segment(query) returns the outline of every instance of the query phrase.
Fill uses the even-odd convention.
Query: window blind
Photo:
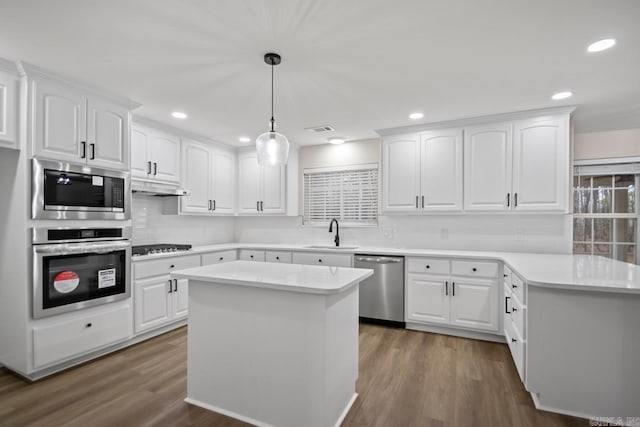
[[[327,172],[304,172],[304,224],[327,224],[333,218],[338,219],[341,223],[349,225],[376,225],[378,218],[378,171],[376,167],[367,169],[331,171]]]

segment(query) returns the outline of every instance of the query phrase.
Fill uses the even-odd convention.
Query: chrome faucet
[[[334,231],[332,229],[334,221],[336,225],[336,232],[335,239],[334,239],[336,247],[338,247],[340,243],[339,232],[339,225],[337,219],[336,220],[335,218],[331,220],[329,230],[330,233]]]

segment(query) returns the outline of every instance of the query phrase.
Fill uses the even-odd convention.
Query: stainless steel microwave
[[[102,169],[83,165],[36,159],[32,159],[32,219],[82,219],[123,220],[130,219],[131,193],[130,172]]]

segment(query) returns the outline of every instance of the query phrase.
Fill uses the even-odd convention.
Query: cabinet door
[[[173,297],[173,305],[172,316],[174,320],[182,318],[187,316],[188,312],[188,279],[175,279],[174,286]]]
[[[498,303],[498,281],[467,280],[452,278],[450,303],[451,311],[451,324],[462,327],[489,331],[498,332],[498,318],[499,314]]]
[[[249,152],[247,153],[241,153],[238,157],[238,212],[244,214],[259,214],[258,210],[260,197],[261,173],[261,168],[257,161],[257,156],[255,152]]]
[[[213,213],[218,214],[233,214],[235,210],[236,179],[235,162],[235,157],[234,153],[218,150],[212,150],[212,177],[211,181],[212,189],[212,198],[214,201],[214,208]]]
[[[158,181],[176,183],[180,181],[180,139],[173,135],[158,131],[154,131],[150,146],[149,159],[152,163],[152,178]]]
[[[282,166],[262,166],[262,195],[261,199],[260,212],[266,214],[282,214],[286,213],[286,169]]]
[[[171,289],[172,282],[168,276],[161,276],[163,277],[137,281],[135,284],[135,300],[134,304],[135,310],[135,332],[137,333],[167,324],[171,319],[171,298],[172,294]]]
[[[87,100],[84,94],[66,86],[50,81],[42,79],[32,81],[33,91],[35,97],[34,108],[35,123],[34,136],[34,155],[39,157],[79,163],[86,163],[86,153],[83,149],[81,142],[86,143],[86,106]]]
[[[423,322],[444,324],[449,323],[449,302],[448,289],[445,284],[447,278],[439,278],[422,275],[409,275],[407,282],[407,309],[406,313],[407,321]]]
[[[138,125],[132,125],[131,130],[131,163],[131,176],[134,178],[140,178],[145,179],[149,178],[152,171],[150,162],[147,155],[151,138],[151,132],[148,128]]]
[[[513,185],[514,209],[526,211],[566,211],[568,198],[569,152],[568,118],[564,117],[551,117],[521,121],[515,124],[513,150]]]
[[[88,99],[87,154],[88,163],[99,167],[129,170],[129,154],[130,114],[128,109],[101,99],[92,97]]]
[[[420,134],[409,134],[411,135],[396,136],[388,138],[383,141],[383,157],[382,194],[383,202],[382,210],[387,213],[400,212],[416,212],[418,208],[418,201],[420,193]]]
[[[203,144],[193,141],[184,141],[182,149],[182,163],[183,177],[182,184],[186,189],[190,191],[190,195],[180,197],[181,212],[190,213],[211,213],[211,178],[212,160],[210,148]]]
[[[0,71],[0,147],[17,148],[17,126],[19,81],[17,77]]]
[[[464,187],[464,209],[470,211],[505,211],[509,209],[512,202],[510,198],[511,188],[511,165],[512,125],[508,123],[495,124],[466,128],[464,138],[464,156],[465,160]]]
[[[457,211],[462,210],[463,194],[463,159],[462,154],[463,135],[461,129],[452,129],[424,132],[421,136],[421,167],[420,171],[421,181],[421,194],[420,207],[425,211]]]

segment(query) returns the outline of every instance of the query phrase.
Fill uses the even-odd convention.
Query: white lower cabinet
[[[62,316],[65,320],[44,319],[38,322],[33,328],[34,368],[40,368],[91,352],[107,346],[130,338],[132,334],[131,327],[131,306],[127,303],[123,305],[118,303],[94,310],[90,314]]]
[[[523,301],[526,294],[524,281],[507,267],[505,265],[504,284],[504,304],[503,319],[504,335],[521,380],[525,383],[525,377],[526,373],[525,368],[526,348],[527,344],[526,337],[526,320],[527,308]]]
[[[319,265],[341,267],[352,267],[353,263],[353,256],[349,254],[330,254],[324,253],[302,252],[294,252],[292,256],[292,264]]]
[[[137,334],[171,323],[186,317],[188,313],[188,279],[171,279],[169,272],[175,270],[201,266],[201,259],[199,255],[191,255],[157,260],[136,262],[134,266],[134,329]]]
[[[283,251],[265,251],[265,262],[286,263],[292,263],[292,253]]]
[[[264,262],[265,260],[265,251],[259,250],[240,249],[242,250],[238,251],[240,252],[239,257],[240,260],[251,261],[257,261]]]
[[[496,279],[498,264],[494,262],[488,262],[423,258],[407,258],[406,309],[406,322],[444,325],[495,333],[499,333],[499,285]]]
[[[230,250],[226,251],[202,254],[202,261],[201,265],[204,266],[208,265],[221,263],[225,262],[234,261],[238,259],[238,255],[236,250]]]

